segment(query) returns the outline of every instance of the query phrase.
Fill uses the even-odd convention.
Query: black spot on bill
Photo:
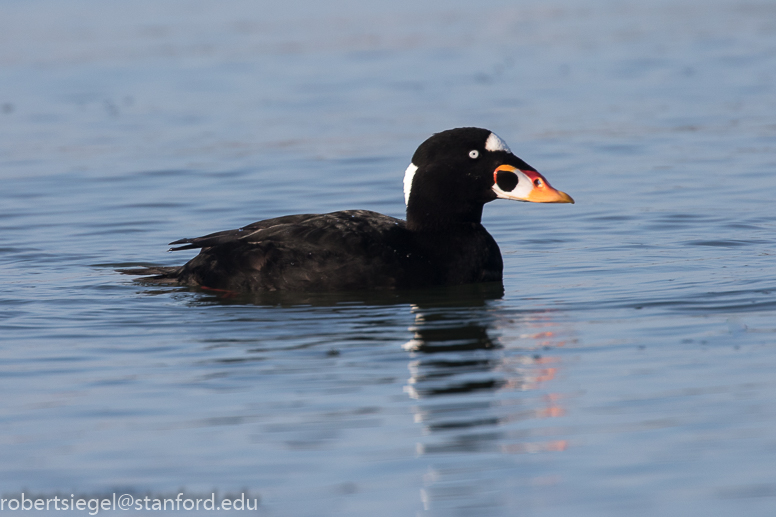
[[[519,181],[518,177],[515,173],[508,171],[497,171],[497,179],[496,183],[501,190],[505,192],[511,192],[517,186]]]

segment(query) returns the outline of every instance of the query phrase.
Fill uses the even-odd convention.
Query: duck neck
[[[481,223],[483,204],[456,205],[453,207],[439,203],[435,204],[414,202],[411,199],[406,211],[407,223],[407,228],[412,231],[423,232],[439,232],[452,231],[464,227],[470,227]]]

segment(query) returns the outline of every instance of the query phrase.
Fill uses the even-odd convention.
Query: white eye
[[[477,159],[479,156],[479,151],[477,150],[471,150],[469,153],[469,157],[473,159]]]

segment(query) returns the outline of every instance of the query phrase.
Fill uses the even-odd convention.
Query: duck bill
[[[540,203],[574,203],[573,199],[567,194],[552,187],[540,173],[532,170],[521,170],[509,165],[501,165],[494,172],[494,183],[493,190],[498,198]]]
[[[574,200],[565,192],[557,190],[545,183],[540,187],[536,187],[531,191],[525,201],[541,203],[569,203],[574,204]]]

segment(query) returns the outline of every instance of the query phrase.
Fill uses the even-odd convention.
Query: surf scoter
[[[478,128],[457,128],[437,133],[423,142],[414,154],[404,178],[406,221],[365,210],[351,210],[322,214],[291,215],[257,222],[239,229],[223,231],[200,237],[175,241],[170,251],[201,249],[198,255],[183,266],[146,268],[124,271],[131,274],[154,275],[141,280],[238,292],[258,292],[282,290],[305,291],[332,291],[413,288],[497,281],[502,279],[503,262],[497,243],[481,224],[483,205],[498,198],[545,203],[574,203],[570,196],[553,188],[535,169],[513,154],[504,141],[491,131]]]

